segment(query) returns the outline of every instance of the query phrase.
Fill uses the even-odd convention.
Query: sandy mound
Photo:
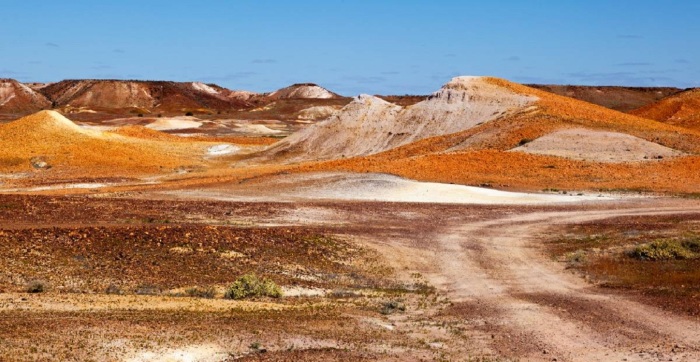
[[[629,113],[642,117],[652,119],[670,124],[692,129],[700,130],[700,89],[694,89],[669,96],[655,103],[635,110]]]
[[[270,100],[285,99],[327,99],[340,98],[340,96],[324,88],[312,83],[305,83],[303,84],[297,84],[284,88],[278,90],[268,94],[266,98]]]
[[[385,174],[358,174],[339,172],[321,172],[273,176],[248,183],[201,189],[194,191],[178,191],[179,195],[225,200],[288,201],[297,201],[314,199],[396,202],[467,204],[531,204],[577,202],[592,200],[603,200],[598,195],[578,196],[555,194],[544,194],[509,192],[484,188],[428,182],[419,182]]]
[[[241,133],[256,135],[274,135],[284,133],[284,131],[274,129],[270,128],[265,125],[261,124],[238,124],[234,130]]]
[[[597,131],[585,129],[566,129],[551,133],[512,150],[529,153],[547,155],[597,162],[612,162],[610,163],[649,161],[680,156],[684,153],[629,135],[615,132]]]
[[[135,125],[128,125],[109,131],[112,133],[128,137],[147,139],[153,140],[175,142],[184,142],[188,140],[178,136],[165,133],[154,130],[143,126]],[[83,128],[87,128],[84,125]]]
[[[163,141],[157,137],[137,138],[110,132],[104,132],[82,128],[55,111],[43,111],[0,126],[0,141],[4,145],[0,160],[0,170],[7,171],[32,170],[31,160],[39,157],[52,167],[41,175],[68,177],[72,175],[92,176],[127,175],[144,172],[162,172],[201,161],[201,157],[206,154],[206,148],[212,144],[192,142],[188,143]]]
[[[155,121],[145,126],[146,127],[158,131],[175,130],[190,129],[197,128],[201,127],[203,123],[198,119],[194,117],[182,116],[184,117],[167,117],[159,118]]]
[[[282,141],[271,149],[271,153],[293,161],[338,158],[373,154],[428,138],[463,131],[506,115],[515,110],[519,110],[533,103],[537,98],[520,95],[507,89],[490,83],[479,77],[459,77],[454,79],[426,100],[406,108],[395,105],[373,96],[361,95],[330,118],[320,123],[306,128]]]
[[[0,113],[28,113],[51,107],[51,102],[42,95],[25,85],[12,79],[0,79]]]

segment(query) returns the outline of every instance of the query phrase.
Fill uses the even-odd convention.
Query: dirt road
[[[570,224],[621,216],[696,213],[700,212],[700,205],[693,203],[676,204],[657,201],[646,201],[592,209],[572,207],[560,208],[465,209],[463,213],[451,211],[436,220],[436,210],[429,208],[400,212],[369,214],[362,216],[339,209],[336,214],[310,207],[299,209],[287,216],[299,223],[317,223],[319,215],[324,215],[327,222],[343,222],[356,225],[382,225],[386,233],[367,232],[365,236],[368,244],[380,250],[397,270],[421,274],[442,293],[448,296],[455,306],[451,309],[461,318],[475,349],[522,360],[563,361],[617,361],[700,360],[700,323],[678,316],[596,287],[564,269],[563,265],[547,259],[536,245],[541,234],[556,229],[556,225]],[[336,220],[327,219],[334,214]]]

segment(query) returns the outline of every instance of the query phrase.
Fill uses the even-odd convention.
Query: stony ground
[[[143,193],[138,200],[98,197],[1,196],[0,201],[1,255],[8,263],[2,264],[0,303],[0,354],[9,361],[40,360],[180,361],[271,360],[540,360],[544,361],[693,360],[700,358],[698,317],[681,309],[664,310],[657,306],[676,300],[666,293],[647,299],[637,287],[613,288],[589,283],[569,268],[569,262],[552,259],[552,244],[578,225],[585,225],[578,232],[589,232],[596,224],[613,233],[645,218],[678,218],[681,232],[694,228],[700,206],[695,200],[647,199],[559,206],[481,206],[363,202],[285,203],[155,200]],[[288,293],[287,297],[236,301],[221,299],[222,291],[238,274],[253,270],[278,282]],[[217,292],[211,299],[186,296],[186,288],[212,286]],[[44,293],[25,293],[26,283],[36,280],[46,283]]]

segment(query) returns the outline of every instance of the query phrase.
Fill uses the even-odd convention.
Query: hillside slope
[[[591,103],[622,112],[627,112],[653,103],[665,97],[683,91],[679,88],[669,87],[634,87],[612,86],[589,86],[567,85],[559,85],[527,84],[527,86],[533,88],[576,99]]]
[[[250,106],[247,102],[231,95],[232,92],[218,86],[195,82],[144,81],[108,80],[65,80],[42,87],[40,91],[53,102],[54,107],[83,107],[91,109],[119,111],[129,109],[136,109],[147,112],[184,112],[190,110],[201,110],[220,111],[245,108]]]
[[[0,141],[3,145],[3,151],[0,157],[0,172],[28,171],[37,168],[38,161],[52,167],[45,172],[58,177],[87,176],[91,175],[102,177],[116,175],[123,176],[151,172],[158,173],[200,162],[207,149],[212,144],[197,142],[181,142],[167,139],[169,136],[144,138],[130,137],[126,132],[122,134],[92,130],[82,128],[55,111],[42,111],[9,123],[0,125]]]
[[[657,102],[629,112],[635,115],[682,127],[696,130],[700,130],[700,89],[695,88],[669,96]]]
[[[13,79],[0,79],[0,113],[13,114],[24,114],[34,112],[51,107],[51,103],[46,97],[27,86]]]
[[[648,143],[651,148],[648,153],[639,153],[638,161],[649,160],[655,155],[651,143],[671,149],[688,153],[700,152],[700,133],[629,115],[584,102],[531,88],[497,78],[479,77],[456,77],[426,100],[404,108],[392,104],[372,96],[361,96],[327,120],[307,128],[279,142],[268,150],[267,157],[288,162],[308,161],[370,155],[385,152],[393,157],[407,157],[439,152],[457,152],[490,149],[506,151],[559,130],[579,128],[608,132],[611,137],[630,135]],[[565,147],[565,143],[555,141],[554,146]],[[670,152],[663,155],[680,155],[680,152]],[[589,159],[594,160],[600,155],[591,154]]]

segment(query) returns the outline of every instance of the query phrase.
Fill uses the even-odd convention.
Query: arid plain
[[[347,98],[313,83],[297,84],[269,93],[255,93],[195,82],[100,80],[68,80],[44,85],[0,79],[0,258],[0,359],[10,361],[173,361],[294,360],[643,361],[700,359],[700,94],[697,89],[523,85],[496,77],[456,77],[430,95],[362,95]],[[244,295],[237,294],[253,277],[266,287]]]

